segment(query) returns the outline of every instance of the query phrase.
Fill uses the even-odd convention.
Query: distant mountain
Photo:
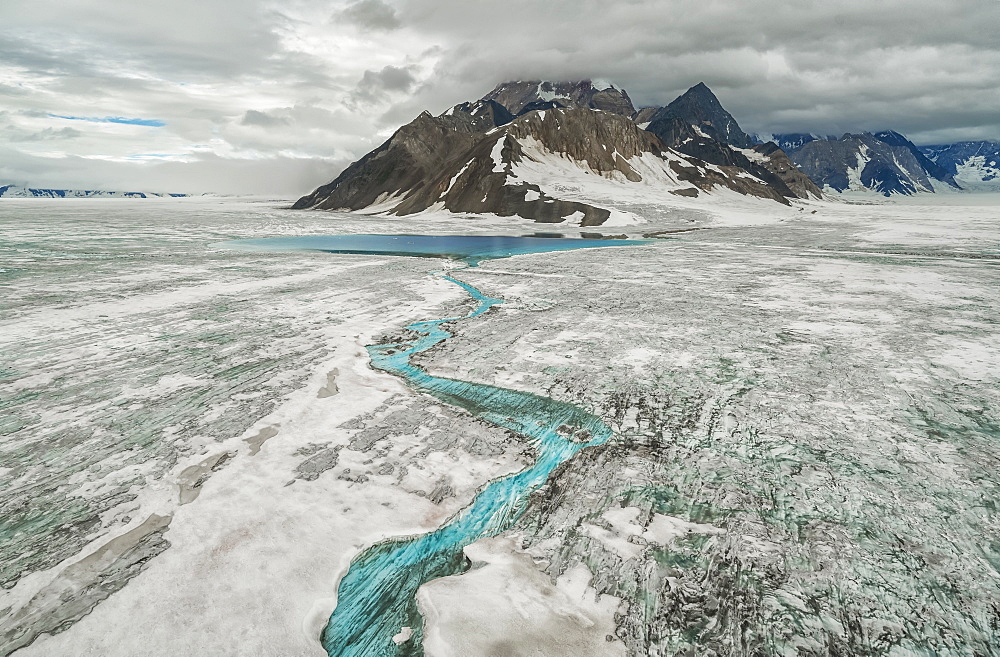
[[[788,154],[793,163],[819,186],[834,191],[872,191],[888,196],[895,194],[909,195],[918,192],[935,192],[935,183],[959,189],[953,175],[927,158],[914,144],[898,133],[888,131],[879,133],[844,134],[840,139],[807,139],[801,146],[789,150]]]
[[[166,194],[146,192],[125,192],[111,191],[33,188],[11,185],[0,186],[0,197],[9,198],[136,198],[159,197],[185,197],[187,194]]]
[[[926,157],[917,146],[900,134],[893,131],[884,131],[873,134],[877,139],[884,143],[905,148],[912,154],[926,174],[932,178],[946,183],[955,188],[960,188],[955,181],[954,174]]]
[[[714,165],[671,148],[655,133],[641,129],[631,118],[635,113],[625,92],[613,86],[582,82],[555,83],[537,82],[503,83],[479,101],[457,105],[436,118],[425,112],[403,127],[379,147],[346,169],[338,178],[297,201],[293,207],[350,210],[377,208],[390,214],[405,215],[436,208],[459,212],[516,215],[542,222],[558,222],[572,218],[584,225],[598,225],[609,219],[610,210],[573,198],[565,198],[546,183],[561,176],[592,175],[626,184],[635,183],[655,184],[683,196],[695,196],[719,187],[787,204],[792,193],[778,178],[737,151],[732,152],[762,175],[755,175],[742,166]],[[553,103],[542,109],[529,109],[541,103]],[[760,176],[773,178],[775,185]]]
[[[947,145],[939,145],[920,147],[922,153],[953,176],[960,185],[980,189],[1000,189],[1000,142],[992,141],[968,141]]]
[[[825,139],[825,137],[813,134],[801,133],[789,133],[787,134],[777,134],[766,137],[758,137],[763,142],[772,141],[780,148],[787,153],[797,149],[809,142],[819,140]]]

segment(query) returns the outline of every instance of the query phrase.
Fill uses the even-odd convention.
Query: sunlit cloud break
[[[48,116],[55,118],[100,123],[108,123],[134,125],[154,127],[164,127],[167,123],[158,119],[147,119],[119,117],[86,117],[51,114]]]

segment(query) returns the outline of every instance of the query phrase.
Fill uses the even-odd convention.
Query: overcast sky
[[[0,5],[0,184],[149,191],[302,194],[327,181],[425,108],[436,114],[457,102],[480,97],[504,79],[608,79],[627,89],[637,106],[665,104],[699,81],[707,82],[748,133],[809,132],[828,134],[892,128],[923,144],[1000,137],[1000,0],[901,0],[859,1],[691,0],[356,0],[352,2],[304,0],[4,0]]]

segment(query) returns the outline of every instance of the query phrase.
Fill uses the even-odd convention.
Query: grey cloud
[[[169,3],[137,3],[124,0],[80,0],[70,3],[53,0],[37,0],[31,3],[22,3],[12,12],[0,14],[3,32],[0,42],[5,44],[4,60],[19,63],[36,74],[73,75],[106,73],[124,65],[196,80],[219,75],[238,75],[266,66],[269,57],[281,49],[274,29],[281,16],[269,13],[263,0],[175,0]]]
[[[351,4],[335,15],[335,19],[339,19],[353,24],[363,29],[372,30],[394,30],[402,26],[395,9],[382,0],[361,0]]]
[[[11,85],[0,83],[0,96],[6,97],[21,96],[25,96],[29,94],[28,90]],[[0,61],[2,61],[2,53],[0,53]]]
[[[275,108],[257,112],[263,120],[249,123],[241,119],[222,126],[218,130],[219,136],[236,151],[245,153],[266,154],[279,152],[285,154],[293,153],[300,158],[315,158],[323,160],[354,160],[357,155],[371,149],[373,145],[373,129],[369,118],[343,109],[333,111],[310,105],[297,105],[291,107]]]
[[[241,123],[243,125],[253,125],[267,127],[286,125],[290,124],[288,118],[281,116],[276,116],[265,112],[254,110],[249,110],[245,113]]]
[[[82,132],[73,128],[66,127],[61,129],[46,128],[37,132],[27,134],[23,134],[20,138],[9,136],[11,141],[20,141],[24,142],[43,141],[65,140],[78,138],[84,134]]]
[[[0,7],[0,65],[3,69],[4,122],[20,136],[39,135],[30,149],[84,154],[198,151],[209,149],[246,160],[205,155],[190,163],[114,163],[82,158],[4,159],[6,173],[18,163],[45,185],[70,186],[56,178],[87,180],[90,187],[155,176],[176,184],[188,181],[235,190],[242,170],[248,192],[260,187],[268,169],[289,193],[306,192],[314,182],[327,182],[344,162],[359,157],[425,108],[436,113],[458,102],[480,97],[502,80],[607,78],[626,88],[637,105],[663,105],[698,81],[706,82],[747,130],[757,132],[802,131],[826,134],[893,128],[920,142],[1000,137],[1000,47],[994,29],[1000,22],[1000,3],[993,0],[951,0],[946,8],[926,0],[886,0],[875,4],[850,0],[713,0],[695,5],[681,0],[511,0],[484,19],[484,3],[465,0],[359,0],[344,5],[331,17],[330,0],[179,0],[169,3],[140,3],[124,0],[37,0]],[[158,134],[171,140],[154,148],[123,132],[86,131],[82,138],[55,140],[60,124],[44,122],[49,114],[92,116],[153,116],[168,122]]]
[[[447,52],[437,61],[432,97],[444,100],[434,110],[486,92],[495,82],[508,79],[601,77],[611,79],[627,89],[637,105],[662,105],[698,81],[705,81],[748,130],[767,132],[788,130],[826,132],[894,127],[916,134],[973,121],[968,134],[1000,133],[1000,116],[994,109],[1000,102],[1000,53],[994,27],[1000,23],[1000,3],[981,0],[954,0],[945,12],[928,0],[890,0],[875,4],[844,0],[789,2],[778,6],[771,0],[732,0],[701,3],[696,7],[678,0],[642,0],[612,3],[595,0],[511,0],[487,21],[481,21],[479,5],[458,0],[438,0],[432,3],[414,2],[407,9],[408,27],[443,43]]]
[[[385,98],[388,93],[404,93],[410,91],[417,82],[411,69],[387,65],[379,71],[366,70],[354,93],[356,99],[363,102],[374,102]]]
[[[415,79],[410,70],[392,66],[386,66],[381,71],[377,72],[369,70],[365,72],[360,86],[370,88],[379,88],[391,91],[408,91],[415,84]]]

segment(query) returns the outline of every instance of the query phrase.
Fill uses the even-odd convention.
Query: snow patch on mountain
[[[957,172],[956,177],[961,183],[971,186],[980,186],[984,184],[990,187],[1000,187],[1000,163],[995,159],[988,159],[985,155],[972,156],[964,162],[956,165]]]
[[[610,89],[613,89],[617,91],[622,91],[624,90],[608,80],[604,79],[593,79],[592,84],[593,88],[597,91],[602,91]]]
[[[505,169],[505,165],[502,156],[502,151],[505,144],[507,135],[503,134],[493,147],[491,154],[494,163],[493,172],[502,173]]]

